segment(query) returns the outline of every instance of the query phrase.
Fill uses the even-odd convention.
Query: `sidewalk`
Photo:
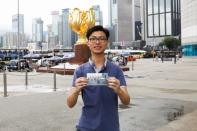
[[[135,62],[133,72],[131,69],[131,63],[128,64],[131,70],[125,73],[128,87],[128,91],[132,99],[132,104],[125,108],[119,105],[119,112],[121,131],[195,131],[197,128],[197,81],[197,58],[182,58],[175,64],[171,61],[164,61],[164,64],[160,61],[153,61],[153,59],[140,59]],[[57,75],[57,91],[53,92],[53,74],[49,73],[32,73],[29,77],[29,87],[32,87],[24,91],[24,77],[22,73],[18,72],[8,73],[9,84],[8,85],[8,97],[3,97],[2,91],[3,89],[3,83],[0,83],[0,117],[0,131],[75,131],[75,126],[78,121],[83,103],[80,96],[78,103],[74,108],[70,109],[66,106],[66,90],[71,87],[72,76],[68,75],[63,76],[61,75]],[[168,121],[168,112],[175,112],[182,106],[184,106],[184,115],[173,121]],[[0,82],[2,81],[2,77],[0,77]]]
[[[197,129],[197,110],[193,111],[193,112],[188,114],[177,120],[172,122],[167,125],[156,130],[157,131],[196,131]]]

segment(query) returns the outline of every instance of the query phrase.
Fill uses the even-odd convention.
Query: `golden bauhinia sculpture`
[[[71,13],[69,13],[69,24],[71,28],[74,32],[78,34],[79,38],[77,42],[77,44],[86,44],[86,34],[87,30],[95,25],[95,14],[93,8],[90,8],[89,11],[81,11],[80,9],[76,8],[75,7]]]

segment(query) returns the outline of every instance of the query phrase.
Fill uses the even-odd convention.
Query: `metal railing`
[[[3,92],[3,96],[6,97],[7,97],[9,93],[16,92],[16,93],[21,92],[34,92],[36,89],[37,91],[35,92],[40,92],[45,91],[43,92],[50,91],[62,91],[66,90],[66,87],[68,84],[69,83],[64,80],[68,80],[71,86],[71,82],[72,76],[61,75],[57,75],[55,71],[52,75],[52,73],[46,73],[28,72],[27,70],[24,72],[4,72],[0,73],[0,76],[2,73],[2,77],[0,79],[0,93]],[[67,78],[64,77],[69,77]],[[68,79],[69,78],[71,79]],[[40,90],[42,91],[39,91]]]

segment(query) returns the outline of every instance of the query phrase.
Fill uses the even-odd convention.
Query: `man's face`
[[[97,54],[103,54],[104,52],[107,47],[108,41],[106,36],[104,32],[100,31],[95,31],[97,32],[93,32],[90,36],[88,40],[88,45],[92,53]]]

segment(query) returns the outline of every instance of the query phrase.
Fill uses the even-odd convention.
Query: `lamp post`
[[[152,49],[153,60],[154,62],[155,52],[155,34],[153,32],[153,51]]]
[[[42,50],[43,46],[42,41],[38,41],[38,46],[40,47],[41,51],[41,66],[42,64]]]
[[[20,68],[20,64],[19,60],[20,62],[19,49],[19,0],[18,0],[17,4],[18,2],[17,7],[17,28],[18,26],[17,31],[17,45],[18,59],[18,71]]]

